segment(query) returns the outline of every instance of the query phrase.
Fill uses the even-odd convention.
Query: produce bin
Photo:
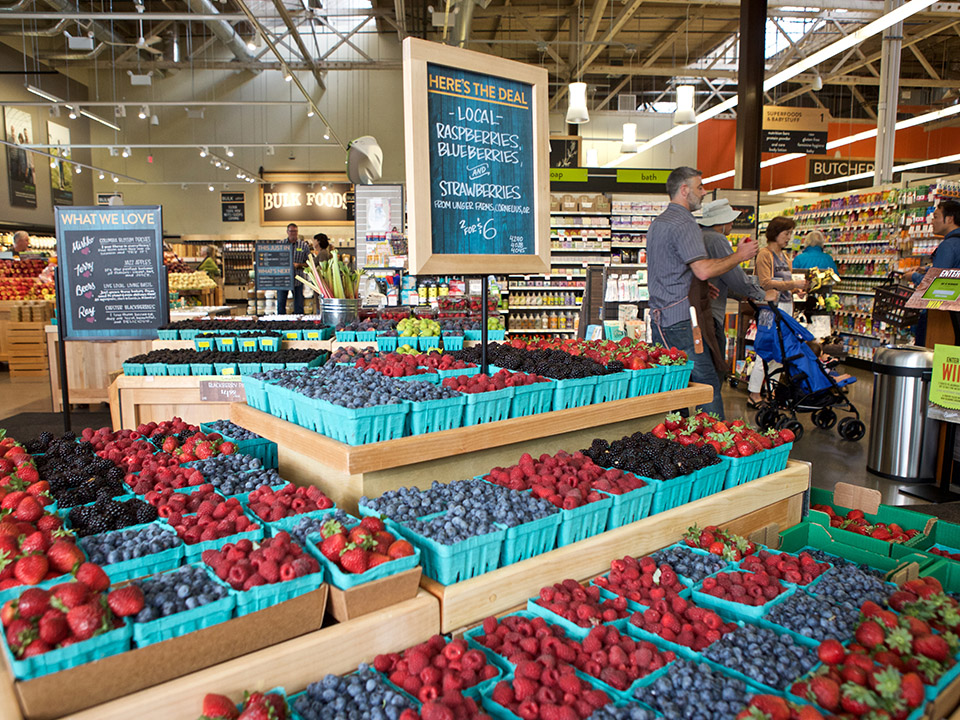
[[[514,387],[514,396],[511,404],[510,417],[514,418],[523,417],[550,411],[552,408],[555,390],[553,380]]]
[[[663,379],[665,372],[665,366],[661,366],[657,365],[647,369],[637,370],[625,370],[630,379],[628,390],[628,397],[636,397],[654,394],[660,392]]]
[[[479,536],[472,537],[451,545],[445,545],[416,533],[401,523],[393,523],[394,528],[421,551],[421,562],[424,574],[444,585],[450,585],[494,570],[498,567],[503,543],[506,535],[505,529]]]
[[[512,564],[549,551],[555,548],[562,517],[561,512],[557,512],[540,519],[513,527],[508,527],[501,552],[500,561],[500,567]]]
[[[597,380],[597,376],[590,376],[585,378],[569,379],[563,379],[555,381],[555,389],[553,407],[554,411],[585,406],[591,404]]]
[[[691,501],[698,500],[721,491],[723,489],[727,468],[721,461],[713,465],[702,468],[696,472],[696,478],[691,487]]]
[[[325,434],[341,442],[351,445],[359,445],[396,439],[404,436],[405,426],[411,403],[402,403],[355,409],[349,409],[325,401],[317,400],[325,414]]]
[[[605,402],[626,399],[629,389],[630,377],[625,371],[597,377],[593,400],[594,404]]]
[[[453,398],[446,398],[410,403],[409,421],[410,435],[418,435],[461,427],[463,423],[463,416],[466,403],[466,396],[460,395]]]
[[[609,497],[572,509],[561,509],[560,513],[562,518],[557,538],[557,547],[562,547],[601,533],[605,531],[610,510],[613,505],[613,499]]]
[[[514,395],[514,387],[508,387],[501,390],[496,390],[480,393],[471,393],[465,394],[466,400],[464,411],[463,426],[470,426],[490,422],[495,422],[507,419],[510,414],[511,403]]]
[[[658,485],[648,482],[646,486],[621,494],[600,491],[601,493],[610,497],[612,501],[607,522],[607,529],[611,530],[637,521],[649,516]]]

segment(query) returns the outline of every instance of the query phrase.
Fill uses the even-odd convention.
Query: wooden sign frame
[[[286,227],[290,222],[307,227],[353,227],[355,220],[332,220],[324,221],[306,220],[272,221],[268,222],[264,220],[264,201],[263,197],[266,184],[293,183],[351,183],[346,173],[327,172],[311,173],[299,173],[265,172],[262,177],[263,183],[258,184],[258,194],[257,198],[260,223],[260,227]]]
[[[411,274],[529,274],[550,273],[548,72],[541,68],[480,53],[409,37],[403,40],[404,119],[409,250],[409,266]],[[441,254],[433,252],[427,73],[428,63],[459,69],[532,85],[531,99],[534,194],[530,201],[534,218],[534,254]]]

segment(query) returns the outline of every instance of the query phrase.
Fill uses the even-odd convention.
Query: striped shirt
[[[293,253],[293,264],[304,264],[307,262],[307,258],[311,251],[311,247],[309,243],[301,240],[294,244]]]
[[[658,323],[663,327],[668,327],[690,319],[688,295],[693,274],[689,264],[708,257],[701,230],[691,212],[681,205],[671,202],[663,213],[653,221],[646,235],[646,239],[649,291],[649,306],[652,312],[659,309],[662,313]],[[657,313],[653,313],[653,321],[657,323]]]

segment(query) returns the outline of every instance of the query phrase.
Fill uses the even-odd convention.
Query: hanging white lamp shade
[[[599,167],[598,150],[595,148],[588,148],[586,151],[586,167]]]
[[[583,124],[589,122],[589,115],[586,100],[586,91],[587,87],[586,83],[580,82],[573,82],[568,85],[569,103],[566,118],[567,124]]]
[[[622,154],[638,153],[637,138],[637,125],[634,123],[625,123],[622,127],[622,144],[620,150]]]
[[[674,115],[674,124],[693,124],[696,120],[694,107],[695,89],[694,85],[678,85],[676,89],[677,103],[677,109]]]

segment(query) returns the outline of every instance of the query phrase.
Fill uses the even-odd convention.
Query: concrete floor
[[[861,417],[867,425],[867,433],[863,440],[855,443],[841,440],[835,429],[827,431],[815,427],[807,414],[800,417],[805,427],[805,435],[793,450],[791,457],[813,462],[813,480],[816,487],[831,489],[838,480],[881,490],[884,503],[902,505],[922,502],[899,493],[900,484],[872,475],[866,471],[866,457],[868,444],[872,393],[872,374],[865,370],[847,370],[858,377],[858,381],[848,389],[851,399],[861,412]],[[23,412],[50,412],[50,390],[48,381],[35,381],[11,380],[9,372],[0,372],[0,426],[4,418]],[[729,419],[743,417],[752,422],[755,412],[746,408],[746,388],[742,383],[738,390],[724,385],[724,399],[726,414]]]

